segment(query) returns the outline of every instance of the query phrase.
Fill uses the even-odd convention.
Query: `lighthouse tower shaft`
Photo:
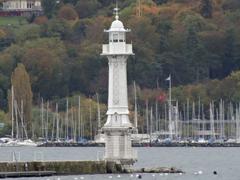
[[[131,143],[131,135],[133,127],[129,120],[128,100],[127,89],[127,60],[128,56],[133,55],[132,48],[132,44],[126,44],[126,32],[129,32],[130,30],[124,28],[123,23],[118,20],[118,15],[116,15],[116,20],[112,22],[112,24],[109,30],[105,30],[109,35],[109,43],[103,45],[102,54],[108,58],[109,72],[108,95],[108,103],[107,120],[103,128],[102,128],[105,134],[106,143],[105,148],[105,159],[111,161],[118,161],[124,164],[132,163],[136,161],[136,153],[133,151]]]

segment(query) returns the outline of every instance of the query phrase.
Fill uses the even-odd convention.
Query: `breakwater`
[[[1,162],[0,165],[0,173],[9,172],[38,172],[36,171],[43,172],[55,172],[56,175],[64,175],[85,174],[98,174],[115,173],[119,173],[123,172],[122,167],[121,165],[114,162],[98,161],[51,161],[53,162],[47,161],[41,161],[37,162],[35,161],[33,162]]]
[[[32,162],[0,162],[0,178],[15,177],[28,177],[41,176],[64,175],[69,175],[92,174],[107,174],[128,173],[182,173],[182,170],[174,168],[150,168],[132,169],[124,168],[124,165],[115,162],[103,161],[36,161]]]

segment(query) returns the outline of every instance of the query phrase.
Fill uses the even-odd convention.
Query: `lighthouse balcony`
[[[114,43],[116,44],[104,44],[102,50],[102,55],[122,55],[120,54],[125,55],[132,55],[133,53],[132,48],[132,44],[118,43]]]

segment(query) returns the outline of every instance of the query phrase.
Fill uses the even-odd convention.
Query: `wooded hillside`
[[[120,19],[124,22],[124,25],[132,30],[128,37],[128,41],[133,43],[135,56],[130,58],[128,62],[128,81],[130,85],[135,80],[140,89],[145,89],[146,93],[142,99],[147,98],[147,91],[153,96],[158,96],[158,93],[153,94],[151,89],[159,88],[166,89],[168,85],[165,80],[171,73],[174,86],[193,84],[192,87],[206,86],[206,88],[215,88],[214,83],[220,81],[228,76],[234,71],[240,70],[240,0],[143,0],[139,1],[133,0],[122,0],[118,2],[121,9]],[[101,102],[107,102],[107,83],[108,72],[107,59],[100,56],[102,44],[107,41],[107,36],[103,33],[103,29],[108,29],[113,19],[112,10],[115,6],[114,0],[90,0],[86,1],[76,0],[64,0],[57,5],[55,1],[43,0],[43,6],[46,16],[28,18],[28,24],[20,22],[13,25],[0,26],[0,108],[7,111],[7,95],[11,82],[11,75],[18,63],[23,63],[30,76],[34,100],[36,104],[40,97],[52,100],[80,93],[90,97],[97,92],[101,95]],[[176,90],[179,95],[190,86],[182,86]],[[209,94],[202,94],[208,98],[222,98]],[[225,97],[232,100],[237,100],[232,97]],[[229,85],[223,85],[227,90]]]

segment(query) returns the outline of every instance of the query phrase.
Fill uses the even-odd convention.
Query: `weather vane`
[[[115,19],[118,20],[119,18],[119,11],[118,4],[118,0],[116,0],[116,8],[114,8]]]

